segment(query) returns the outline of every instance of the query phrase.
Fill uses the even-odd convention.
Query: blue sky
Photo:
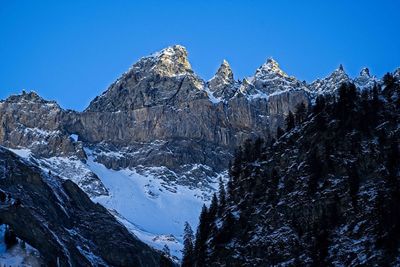
[[[236,78],[248,76],[270,56],[276,59],[287,73],[307,81],[326,76],[341,63],[350,75],[355,76],[363,66],[368,66],[373,74],[379,76],[400,66],[400,22],[399,17],[400,1],[394,0],[368,1],[293,1],[210,1],[206,0],[192,1],[89,1],[23,1],[0,0],[0,100],[23,89],[34,90],[45,98],[57,100],[62,107],[81,110],[132,64],[139,58],[173,44],[181,44],[187,47],[193,69],[203,78],[210,79],[224,58],[230,62]]]

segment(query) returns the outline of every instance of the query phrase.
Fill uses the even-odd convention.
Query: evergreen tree
[[[320,96],[317,96],[315,104],[313,107],[313,113],[317,114],[324,110],[325,109],[326,101],[324,96],[322,95],[318,95]]]
[[[381,89],[379,85],[374,84],[374,86],[372,90],[372,108],[375,112],[376,114],[376,111],[381,109],[382,102],[381,101],[379,96],[380,94]]]
[[[354,84],[350,83],[343,83],[339,88],[339,99],[336,106],[336,114],[339,119],[351,121],[352,117],[351,117],[353,109],[354,109],[357,98],[357,90]]]
[[[194,236],[193,231],[189,223],[185,221],[184,234],[184,238],[183,242],[184,246],[182,253],[183,258],[182,259],[182,267],[190,267],[194,265]]]
[[[305,119],[307,115],[307,109],[303,101],[299,105],[297,105],[295,113],[295,121],[296,125],[300,125]]]
[[[234,232],[235,219],[230,211],[228,211],[223,219],[223,222],[221,228],[216,234],[215,238],[214,239],[214,243],[217,247],[219,244],[223,244],[228,243],[232,236],[233,236]]]
[[[276,138],[278,139],[284,135],[284,132],[282,128],[280,127],[278,127],[277,130],[276,134]]]
[[[278,189],[279,182],[279,178],[277,170],[274,168],[271,173],[271,177],[270,186],[268,192],[269,190],[268,196],[269,194],[269,200],[271,203],[275,203],[277,199]]]
[[[360,183],[360,179],[355,166],[351,166],[348,172],[349,182],[349,190],[352,201],[353,206],[356,210],[357,206],[357,196],[359,189]]]
[[[391,73],[390,74],[389,72],[384,75],[382,81],[383,79],[383,83],[385,86],[385,90],[391,90],[395,85],[396,81]]]
[[[242,170],[243,154],[242,150],[240,148],[235,151],[233,162],[229,170],[229,174],[233,181],[237,180],[239,177],[241,170]]]
[[[169,258],[164,255],[161,255],[159,265],[161,267],[173,267],[175,266],[171,261]]]
[[[221,217],[226,206],[226,195],[225,186],[221,177],[219,180],[219,185],[218,200],[219,198],[218,213],[219,217]]]
[[[260,137],[258,137],[254,142],[252,152],[253,156],[253,160],[259,160],[261,158],[261,154],[264,147],[264,140]]]
[[[216,217],[218,210],[218,199],[216,193],[214,193],[212,197],[212,198],[208,214],[209,215],[208,218],[210,221],[214,221]]]
[[[2,191],[0,191],[0,202],[5,202],[6,200],[6,194]]]
[[[243,162],[252,162],[254,160],[253,145],[252,141],[250,139],[246,139],[243,144],[242,154],[242,158]]]
[[[7,225],[6,228],[4,236],[4,242],[7,248],[11,248],[12,247],[18,243],[17,238],[13,230]]]
[[[199,218],[199,225],[196,232],[196,237],[194,250],[195,260],[195,266],[200,267],[205,267],[206,265],[207,254],[208,246],[207,242],[209,235],[209,216],[207,207],[204,204]]]
[[[295,127],[295,119],[293,114],[290,110],[289,113],[285,120],[286,126],[286,130],[287,132],[291,130]]]
[[[319,158],[315,149],[311,151],[311,152],[307,158],[307,163],[309,167],[310,176],[308,185],[309,191],[313,195],[316,191],[318,186],[318,182],[322,175],[322,163]]]

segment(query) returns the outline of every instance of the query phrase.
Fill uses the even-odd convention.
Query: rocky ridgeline
[[[84,146],[92,150],[98,161],[113,169],[130,168],[151,172],[153,167],[164,166],[163,170],[157,169],[157,175],[166,180],[195,187],[226,170],[234,149],[246,139],[275,133],[277,127],[282,125],[286,115],[301,103],[307,105],[319,94],[334,93],[339,83],[351,80],[341,67],[326,78],[310,84],[299,81],[283,72],[276,61],[270,59],[257,70],[253,76],[236,82],[228,62],[224,61],[213,78],[207,82],[203,80],[192,71],[186,50],[183,46],[176,45],[139,60],[102,94],[94,99],[85,111],[79,112],[62,110],[55,102],[45,101],[34,93],[12,96],[0,103],[1,124],[0,129],[0,144],[12,148],[29,148],[35,156],[40,158],[59,157],[73,157],[85,161]],[[364,70],[359,77],[353,80],[364,87],[370,86],[379,81]],[[79,141],[70,138],[71,134],[78,135]]]

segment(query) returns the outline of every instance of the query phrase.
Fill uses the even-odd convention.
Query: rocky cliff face
[[[159,266],[161,255],[134,237],[103,207],[98,204],[94,204],[78,186],[69,180],[63,180],[58,177],[47,174],[37,167],[26,162],[4,148],[0,148],[0,189],[10,196],[5,202],[1,201],[0,210],[0,221],[10,226],[18,237],[30,244],[38,250],[48,266],[106,266]]]
[[[0,130],[0,143],[5,146],[17,148],[18,147],[28,148],[39,157],[64,156],[74,156],[80,159],[84,159],[85,155],[82,147],[82,143],[73,141],[63,127],[63,118],[64,112],[56,102],[52,101],[47,101],[38,96],[35,92],[25,93],[21,95],[12,96],[5,100],[0,102],[0,121],[1,125]]]
[[[84,161],[85,157],[82,145],[92,148],[98,156],[98,161],[112,168],[166,166],[169,174],[174,173],[177,179],[190,174],[186,171],[200,165],[209,166],[210,170],[200,169],[196,172],[199,179],[213,176],[225,170],[234,148],[241,144],[245,139],[274,133],[277,127],[283,125],[283,118],[301,103],[308,105],[315,95],[334,92],[339,84],[350,81],[342,66],[336,70],[327,78],[307,84],[287,75],[275,60],[269,59],[258,69],[252,77],[236,82],[228,62],[224,61],[213,78],[206,83],[194,73],[188,59],[188,53],[184,47],[176,45],[139,60],[101,95],[95,98],[84,112],[64,111],[54,102],[43,100],[34,93],[11,97],[0,103],[1,120],[0,143],[13,148],[29,148],[37,157],[73,156]],[[354,80],[361,87],[371,87],[377,80],[364,69],[360,76]],[[79,136],[79,142],[70,138],[71,134]],[[116,152],[121,152],[123,156],[115,156]]]

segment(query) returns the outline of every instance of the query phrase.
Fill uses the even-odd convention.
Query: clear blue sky
[[[45,98],[57,100],[62,107],[83,110],[88,103],[139,58],[173,44],[181,44],[187,47],[192,66],[199,75],[206,79],[212,76],[224,57],[230,62],[236,78],[248,76],[270,56],[274,57],[286,72],[303,80],[311,81],[318,77],[326,76],[342,62],[349,75],[356,75],[362,66],[369,66],[372,73],[381,76],[388,71],[392,71],[400,65],[400,22],[399,18],[400,0],[330,1],[215,1],[200,0],[196,1],[119,1],[84,0],[80,1],[0,0],[0,100],[11,94],[20,92],[23,88],[36,91]]]

